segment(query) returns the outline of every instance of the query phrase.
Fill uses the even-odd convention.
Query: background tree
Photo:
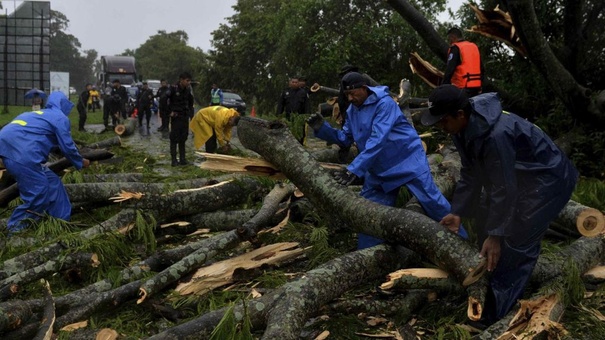
[[[161,29],[157,34],[150,37],[140,46],[134,50],[129,50],[125,51],[124,55],[131,55],[135,57],[137,70],[141,79],[165,79],[170,83],[175,83],[178,79],[179,74],[185,71],[190,72],[197,82],[202,78],[202,71],[207,62],[207,56],[201,49],[188,46],[188,37],[187,33],[181,30],[168,33]],[[196,94],[196,98],[202,97],[200,86],[194,87]]]
[[[65,33],[69,25],[69,21],[65,15],[57,11],[51,11],[50,38],[50,69],[54,71],[69,72],[70,76],[70,84],[78,89],[83,89],[86,83],[95,83],[95,78],[92,66],[98,55],[95,50],[88,50],[80,51],[81,45],[79,41],[75,36]]]

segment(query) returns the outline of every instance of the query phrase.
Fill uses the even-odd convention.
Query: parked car
[[[69,93],[70,95],[75,94],[77,93],[76,89],[73,87],[69,87]]]
[[[223,93],[223,102],[222,106],[229,108],[233,108],[239,112],[241,116],[244,116],[246,112],[246,104],[239,94],[224,90]]]

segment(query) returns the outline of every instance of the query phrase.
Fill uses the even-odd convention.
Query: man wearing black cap
[[[504,317],[521,297],[539,255],[541,240],[550,223],[567,203],[576,184],[578,173],[570,161],[541,129],[520,117],[502,110],[500,102],[496,93],[482,94],[469,99],[465,91],[452,85],[443,85],[433,90],[429,97],[429,109],[421,118],[423,125],[434,125],[451,135],[462,161],[461,175],[453,197],[452,212],[439,222],[454,231],[458,228],[460,217],[475,217],[481,257],[487,257],[487,269],[491,272],[490,283],[491,288],[486,300],[482,322],[488,325]]]
[[[394,207],[401,186],[405,185],[418,200],[428,216],[437,221],[450,213],[450,205],[433,182],[426,156],[419,137],[416,131],[403,116],[397,104],[390,96],[386,86],[367,87],[365,78],[355,71],[343,76],[342,85],[350,105],[347,111],[347,119],[342,130],[332,128],[319,113],[314,114],[308,119],[308,123],[314,130],[317,137],[343,147],[356,143],[360,153],[346,168],[335,176],[338,183],[345,185],[349,185],[359,178],[363,178],[364,182],[360,195],[374,202]],[[358,248],[362,249],[384,242],[369,235],[358,234]],[[466,238],[466,232],[462,228],[458,232],[460,236]]]

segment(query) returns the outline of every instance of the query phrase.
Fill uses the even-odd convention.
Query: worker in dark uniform
[[[443,79],[443,84],[451,84],[459,88],[464,89],[469,97],[475,96],[481,92],[483,75],[484,73],[480,55],[477,45],[471,42],[464,40],[461,30],[454,27],[449,30],[447,34],[450,47],[448,51],[447,64]]]
[[[149,88],[147,82],[143,82],[141,90],[138,95],[137,100],[138,118],[139,126],[143,126],[143,117],[145,117],[147,122],[147,130],[151,129],[150,128],[151,111],[151,107],[153,104],[153,99],[154,97],[152,89]]]
[[[179,77],[178,83],[171,86],[167,95],[170,113],[170,150],[172,162],[171,166],[183,165],[187,165],[186,157],[185,144],[188,136],[189,128],[189,119],[193,110],[193,96],[191,92],[191,75],[184,71]],[[177,146],[178,144],[179,158],[177,161]]]
[[[112,86],[109,97],[110,97],[110,113],[112,117],[112,120],[114,127],[118,124],[118,120],[126,118],[125,106],[128,100],[128,94],[126,88],[122,86],[119,79],[115,79],[112,84]]]
[[[161,86],[158,90],[156,94],[156,98],[158,98],[159,108],[159,113],[161,121],[161,125],[158,129],[158,131],[168,131],[169,127],[170,113],[168,105],[168,99],[167,95],[169,92],[169,87],[165,79],[161,79]]]
[[[77,109],[79,116],[79,131],[85,131],[85,128],[84,128],[87,117],[87,105],[90,95],[90,91],[92,86],[89,82],[85,87],[85,88],[81,93],[78,100]]]
[[[291,131],[300,143],[304,145],[305,132],[304,134],[306,116],[300,116],[306,114],[308,107],[308,93],[306,89],[300,88],[299,77],[292,77],[289,81],[289,87],[283,91],[278,102],[277,116],[281,116],[285,111],[285,115],[290,125]]]
[[[490,289],[486,297],[482,318],[484,325],[489,326],[506,315],[522,296],[540,253],[541,242],[551,222],[569,201],[578,178],[578,173],[569,159],[539,127],[514,114],[503,111],[497,93],[485,93],[469,98],[463,90],[449,84],[440,86],[433,90],[429,97],[430,106],[420,119],[424,125],[433,125],[451,135],[462,161],[460,176],[453,197],[451,213],[441,219],[440,223],[453,231],[457,231],[462,217],[476,218],[480,255],[487,258],[487,270],[491,272],[489,280]]]

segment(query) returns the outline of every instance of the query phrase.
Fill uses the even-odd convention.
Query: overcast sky
[[[136,49],[151,36],[162,30],[169,32],[183,30],[189,35],[189,45],[206,51],[210,49],[211,32],[218,28],[221,23],[226,23],[225,18],[232,16],[234,12],[232,6],[236,4],[238,0],[79,0],[51,0],[51,9],[58,11],[66,15],[70,22],[68,32],[76,37],[80,42],[83,50],[94,49],[101,55],[113,55],[122,53],[127,49]],[[14,7],[19,5],[23,1],[3,0],[2,5],[11,13]],[[448,0],[448,6],[456,10],[465,0]],[[442,15],[445,20],[450,19]]]

